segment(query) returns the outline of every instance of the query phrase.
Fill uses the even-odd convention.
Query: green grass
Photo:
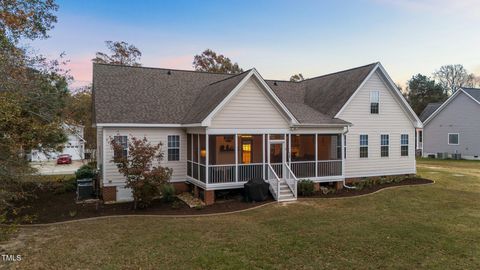
[[[423,177],[435,180],[436,184],[432,185],[396,188],[363,197],[339,199],[310,199],[287,205],[275,204],[244,213],[213,217],[179,218],[132,217],[83,222],[32,229],[21,229],[19,236],[22,242],[12,246],[4,254],[22,254],[23,261],[12,265],[22,268],[67,268],[112,269],[133,268],[152,269],[317,269],[321,268],[338,269],[478,269],[480,265],[480,162],[418,160],[418,173]]]

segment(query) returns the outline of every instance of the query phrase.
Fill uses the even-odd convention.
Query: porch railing
[[[317,162],[318,170],[317,168],[318,173],[317,177],[336,176],[341,176],[342,174],[342,160],[326,160],[324,161],[319,161]]]
[[[208,183],[211,184],[225,183],[229,183],[236,182],[236,178],[235,171],[236,173],[235,165],[210,165],[209,168],[209,179]]]
[[[283,176],[283,163],[270,163],[271,166],[274,171],[279,178],[282,178]]]
[[[296,176],[292,171],[290,167],[285,163],[284,165],[286,170],[285,175],[285,181],[295,197],[296,199],[297,195],[297,186],[298,180]]]
[[[249,180],[257,178],[263,179],[263,164],[261,163],[257,163],[255,164],[239,164],[238,167],[238,181],[241,182],[249,181]]]
[[[315,161],[293,161],[295,162],[291,162],[291,170],[296,176],[301,178],[316,177],[315,165]]]
[[[275,200],[279,201],[280,187],[280,180],[273,167],[271,164],[268,164],[267,166],[268,170],[267,171],[267,181],[269,184],[269,188]]]

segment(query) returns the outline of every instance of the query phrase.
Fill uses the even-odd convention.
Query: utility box
[[[89,199],[93,197],[93,179],[91,178],[86,178],[82,179],[77,179],[77,200],[82,200]]]

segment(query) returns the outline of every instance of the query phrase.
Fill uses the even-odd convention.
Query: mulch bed
[[[415,178],[408,178],[401,181],[402,182],[394,183],[377,185],[370,187],[364,187],[362,190],[344,188],[335,192],[335,193],[324,194],[320,191],[315,193],[313,196],[303,197],[301,198],[329,198],[346,197],[350,197],[362,195],[372,193],[379,190],[390,187],[399,186],[412,185],[416,185],[429,184],[435,182],[428,179],[413,177]],[[347,184],[348,186],[352,186],[352,184]]]
[[[61,194],[55,194],[51,192],[44,192],[37,194],[37,198],[29,202],[26,208],[21,211],[21,216],[30,215],[36,215],[36,218],[29,223],[24,224],[37,224],[48,223],[72,220],[95,217],[121,215],[197,215],[229,212],[247,209],[274,201],[270,199],[263,202],[244,202],[241,197],[230,198],[227,200],[220,200],[214,204],[200,209],[191,208],[183,202],[178,199],[172,202],[167,203],[159,200],[154,201],[149,208],[133,210],[133,203],[127,203],[105,204],[101,202],[97,203],[87,203],[79,204],[75,203],[75,192],[69,192]]]

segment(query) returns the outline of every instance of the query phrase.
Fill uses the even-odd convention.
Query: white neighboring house
[[[80,160],[84,159],[85,146],[84,131],[84,127],[80,125],[75,125],[63,124],[63,127],[68,138],[68,139],[63,148],[63,152],[51,152],[45,153],[39,150],[32,150],[31,155],[31,161],[34,162],[54,160],[61,154],[69,154],[72,158],[72,160]]]
[[[101,173],[101,184],[104,201],[126,201],[132,199],[131,191],[125,188],[125,179],[112,161],[114,154],[128,155],[128,142],[132,136],[140,138],[145,137],[153,144],[162,142],[165,155],[162,165],[174,169],[171,181],[179,190],[185,190],[187,185],[193,185],[199,195],[208,204],[214,203],[216,190],[240,188],[251,178],[260,178],[269,183],[272,194],[277,201],[297,200],[297,179],[311,179],[318,186],[322,183],[332,183],[341,189],[346,181],[353,181],[372,176],[416,174],[415,153],[415,130],[422,128],[422,124],[380,63],[373,63],[368,65],[295,82],[276,80],[264,80],[255,68],[236,75],[166,69],[98,64],[93,65],[94,122],[97,129],[97,163]],[[125,146],[123,152],[114,153],[108,141],[114,139]]]

